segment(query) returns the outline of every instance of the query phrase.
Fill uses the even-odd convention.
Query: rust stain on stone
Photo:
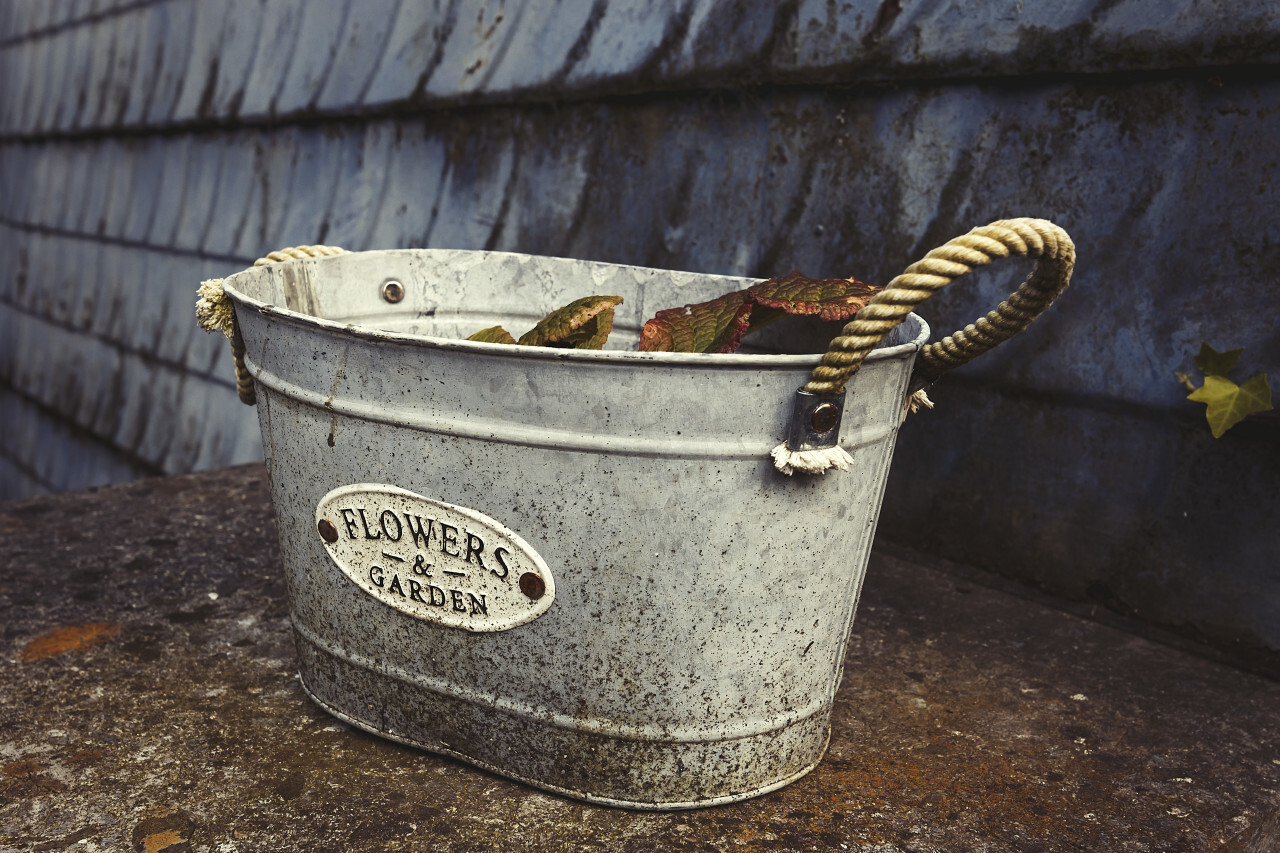
[[[29,776],[44,768],[36,761],[27,759],[6,763],[0,771],[6,776],[13,777]]]
[[[87,625],[67,626],[46,632],[28,643],[21,653],[21,660],[26,663],[85,649],[104,641],[118,632],[119,626],[112,623],[93,623]]]
[[[110,755],[106,750],[96,747],[91,747],[73,752],[65,757],[66,761],[79,767],[85,767],[94,765]]]
[[[60,793],[66,790],[65,784],[43,773],[47,768],[35,760],[25,759],[4,764],[0,769],[0,802],[10,799],[23,799],[51,793]]]

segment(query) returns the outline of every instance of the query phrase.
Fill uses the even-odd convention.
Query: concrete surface
[[[254,465],[0,504],[0,851],[506,850],[1139,851],[1268,851],[1280,846],[1280,684],[976,582],[981,573],[951,574],[879,551],[873,558],[835,711],[830,753],[816,771],[786,789],[745,803],[686,813],[646,814],[597,808],[539,793],[460,763],[408,749],[350,729],[316,709],[299,689],[263,466]]]

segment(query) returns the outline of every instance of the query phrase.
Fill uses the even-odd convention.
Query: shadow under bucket
[[[254,382],[304,687],[327,711],[369,732],[460,759],[547,790],[597,803],[647,809],[689,808],[749,798],[786,785],[813,769],[825,752],[832,708],[912,368],[929,328],[914,313],[904,319],[850,380],[839,444],[853,457],[850,469],[821,476],[783,476],[769,459],[818,354],[789,354],[781,332],[754,344],[779,350],[721,355],[566,350],[468,342],[463,337],[498,322],[525,329],[550,309],[591,293],[621,295],[610,346],[633,348],[643,319],[661,309],[714,298],[752,283],[745,280],[560,259],[485,252],[406,250],[346,254],[256,267],[227,279]]]

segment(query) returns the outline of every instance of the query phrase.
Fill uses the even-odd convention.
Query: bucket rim
[[[712,353],[647,352],[623,350],[583,350],[482,342],[386,330],[367,325],[339,322],[261,301],[236,288],[233,282],[242,277],[260,273],[268,267],[253,267],[236,273],[223,280],[224,292],[236,303],[266,317],[339,336],[430,349],[512,358],[616,364],[656,363],[675,366],[790,369],[811,368],[821,361],[824,354]],[[912,340],[892,346],[876,348],[867,357],[867,361],[899,358],[917,352],[928,342],[931,332],[928,322],[913,312],[903,322],[917,322],[920,328]],[[555,261],[562,260],[610,267],[665,272],[657,269],[605,262],[476,250],[476,254],[534,257]],[[278,267],[288,264],[329,264],[365,252],[348,252],[341,255],[290,260],[271,266]],[[706,274],[718,278],[736,278],[750,285],[766,279]],[[431,249],[379,251],[427,252]],[[440,250],[454,255],[465,250]]]

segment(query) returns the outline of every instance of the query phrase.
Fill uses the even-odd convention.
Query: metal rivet
[[[333,543],[337,541],[338,537],[338,532],[334,525],[327,519],[321,519],[318,523],[318,529],[321,536],[326,542]]]
[[[519,586],[523,594],[530,598],[535,600],[541,598],[544,594],[546,589],[544,580],[537,574],[530,572],[523,573],[519,580]]]
[[[835,427],[839,419],[839,410],[837,406],[831,403],[824,402],[815,407],[811,416],[811,424],[814,431],[818,433],[826,433]]]
[[[389,303],[398,303],[403,299],[405,291],[403,286],[399,281],[393,280],[389,280],[383,284],[381,291],[382,298]]]

